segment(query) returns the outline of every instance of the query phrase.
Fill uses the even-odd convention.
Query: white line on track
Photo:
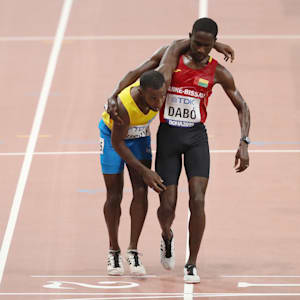
[[[115,278],[116,280],[116,276],[104,275],[33,275],[30,277],[35,278]],[[123,276],[118,276],[118,279],[127,278],[155,278],[158,276],[156,275],[121,275]]]
[[[14,197],[6,230],[0,251],[0,284],[1,284],[6,263],[9,250],[13,235],[19,212],[25,187],[27,180],[33,156],[34,151],[38,137],[41,124],[53,78],[57,61],[61,47],[73,0],[65,0],[63,6],[57,30],[54,42],[50,56],[44,80],[38,104],[36,111],[30,136],[27,146],[25,155],[17,186]]]
[[[208,0],[199,0],[198,9],[198,18],[200,18],[207,17],[208,15]]]
[[[193,284],[184,284],[184,300],[189,300],[193,299]],[[188,209],[187,220],[187,230],[186,247],[186,261],[185,259],[186,263],[189,257],[189,224],[190,216],[190,212]]]
[[[208,17],[208,0],[199,0],[198,5],[198,18]],[[194,288],[193,284],[184,283],[184,300],[192,300],[193,298],[193,292]],[[187,261],[190,253],[189,242],[189,224],[191,213],[190,215],[190,211],[188,208],[187,227],[187,231],[186,250],[186,263]]]
[[[238,285],[236,285],[240,288],[257,287],[300,287],[300,284],[292,283],[254,283],[242,282],[238,282]]]
[[[12,156],[41,155],[45,155],[43,156],[50,155],[85,155],[96,154],[100,154],[100,152],[98,151],[62,151],[54,152],[56,151],[52,152],[30,152],[32,153],[26,152],[6,152],[0,153],[0,156]],[[249,153],[300,153],[300,150],[296,149],[289,149],[283,150],[285,149],[279,150],[280,149],[276,150],[271,149],[269,150],[249,150]],[[236,150],[210,150],[211,155],[212,154],[223,153],[236,153]],[[152,151],[152,153],[156,153],[156,151]]]
[[[226,278],[300,278],[300,276],[298,275],[223,275],[219,277]]]
[[[0,296],[77,296],[75,297],[84,296],[118,296],[117,300],[118,299],[127,299],[120,296],[131,296],[128,299],[137,299],[142,296],[144,298],[148,296],[152,298],[156,297],[161,298],[159,297],[178,298],[183,298],[185,293],[25,293],[27,292],[21,293],[7,292],[5,293],[0,293]],[[208,297],[206,298],[223,297],[272,297],[270,296],[277,297],[284,297],[286,296],[299,297],[300,293],[194,293],[191,295],[195,298],[203,298]],[[105,297],[99,299],[116,299],[114,298],[109,298]],[[91,298],[95,300],[100,298]],[[82,298],[76,298],[79,299],[83,300]],[[87,300],[85,297],[84,300]]]
[[[187,35],[100,35],[98,36],[65,36],[63,40],[68,41],[99,41],[97,40],[108,41],[115,40],[119,41],[126,40],[124,41],[137,40],[173,40],[187,38]],[[241,34],[239,35],[222,35],[218,36],[218,39],[235,40],[296,40],[300,39],[300,35],[255,35]],[[32,42],[53,41],[55,37],[49,36],[16,36],[14,37],[0,37],[0,42]]]

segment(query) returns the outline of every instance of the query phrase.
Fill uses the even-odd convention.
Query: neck
[[[209,60],[209,55],[204,58],[205,59],[200,60],[196,60],[190,52],[187,52],[186,55],[186,60],[183,62],[188,66],[194,68],[202,68],[207,65],[207,64]]]
[[[150,110],[148,106],[146,104],[145,106],[145,101],[139,88],[137,87],[133,87],[131,90],[131,95],[136,104],[141,111],[145,114],[147,114],[149,111]]]

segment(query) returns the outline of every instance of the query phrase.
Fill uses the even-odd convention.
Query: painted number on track
[[[44,288],[56,289],[60,289],[71,290],[76,289],[76,287],[81,287],[93,289],[120,289],[133,288],[139,286],[139,284],[131,282],[119,281],[101,281],[96,283],[96,285],[85,283],[80,282],[60,281],[48,281],[47,284],[43,285]]]

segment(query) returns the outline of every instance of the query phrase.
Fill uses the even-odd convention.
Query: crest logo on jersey
[[[181,72],[181,69],[176,69],[174,72],[174,73],[179,72]]]

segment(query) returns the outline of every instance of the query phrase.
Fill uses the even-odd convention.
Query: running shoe
[[[186,264],[184,268],[184,282],[189,283],[198,283],[200,282],[200,278],[197,272],[196,266],[191,264]]]
[[[134,275],[145,275],[146,273],[145,269],[140,259],[140,255],[141,255],[137,250],[129,249],[127,252],[126,259],[129,265],[130,273]]]
[[[175,255],[174,236],[172,232],[172,236],[171,240],[168,240],[166,239],[162,236],[161,240],[160,249],[161,263],[164,268],[168,270],[171,270],[175,268]]]
[[[107,271],[108,275],[123,275],[124,273],[124,269],[122,259],[120,252],[120,250],[114,251],[116,250],[110,250],[108,254],[107,267]]]

